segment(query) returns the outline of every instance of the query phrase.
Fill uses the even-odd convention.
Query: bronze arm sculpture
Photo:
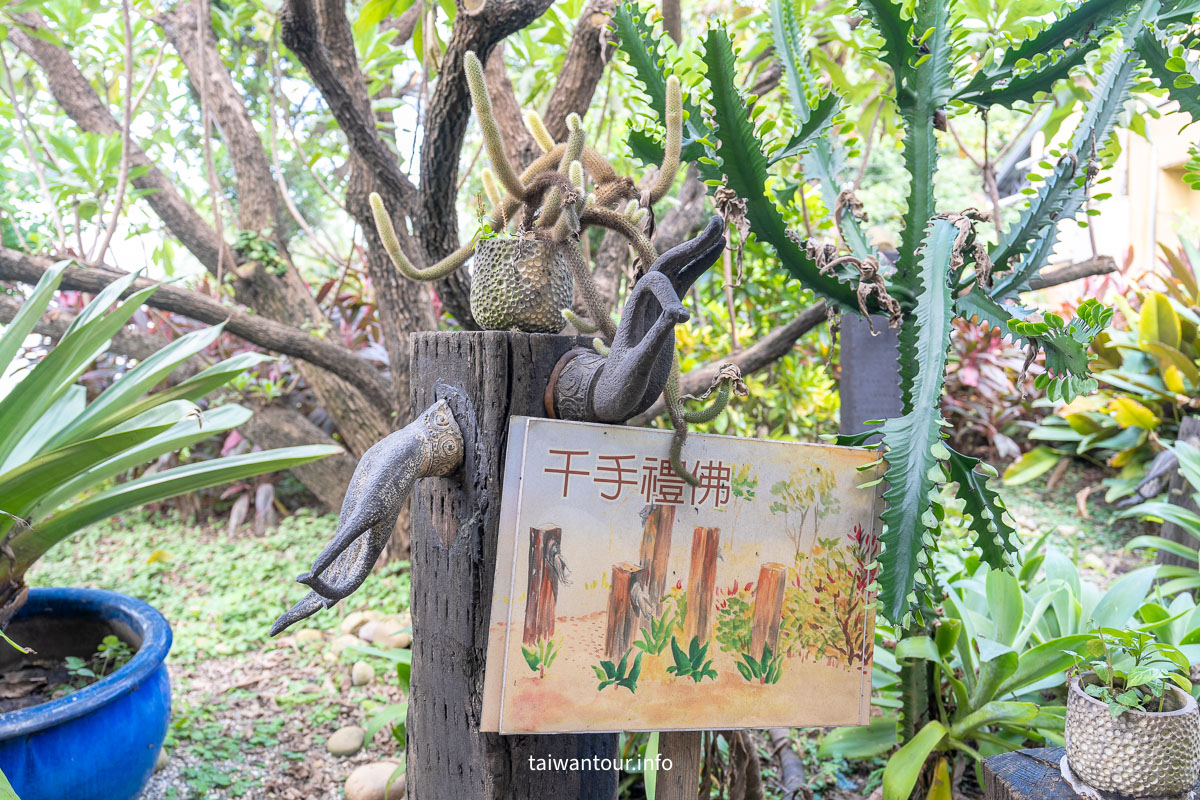
[[[717,261],[725,245],[724,222],[715,216],[701,234],[656,258],[650,271],[634,285],[607,356],[580,348],[567,354],[559,363],[546,390],[547,410],[564,419],[621,423],[645,410],[662,394],[674,370],[674,327],[691,317],[680,301],[696,280]],[[344,500],[335,536],[316,559],[311,570],[297,580],[312,590],[277,620],[269,632],[273,635],[352,594],[366,579],[387,542],[405,501],[418,478],[450,475],[463,463],[463,436],[449,406],[443,399],[429,407],[413,422],[369,448],[357,466]]]

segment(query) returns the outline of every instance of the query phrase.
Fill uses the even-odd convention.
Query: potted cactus
[[[1156,642],[1152,633],[1101,628],[1097,637],[1104,656],[1087,664],[1088,669],[1071,680],[1065,722],[1066,753],[1064,775],[1075,782],[1078,793],[1100,796],[1102,791],[1134,798],[1178,796],[1193,788],[1200,773],[1200,714],[1188,680],[1189,659],[1174,646]]]

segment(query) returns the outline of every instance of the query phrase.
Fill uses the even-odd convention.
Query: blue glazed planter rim
[[[132,659],[118,671],[83,689],[49,702],[0,715],[0,741],[37,732],[73,720],[109,703],[119,696],[132,690],[149,677],[162,663],[171,647],[172,633],[169,624],[162,614],[145,602],[113,591],[83,588],[35,588],[30,590],[25,606],[18,612],[16,619],[43,614],[57,616],[92,615],[125,623],[142,637],[142,644]]]

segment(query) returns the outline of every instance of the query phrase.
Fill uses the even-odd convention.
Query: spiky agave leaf
[[[857,309],[857,300],[853,287],[834,276],[821,274],[815,263],[789,235],[786,222],[767,191],[768,163],[760,140],[751,121],[753,106],[740,92],[735,83],[735,55],[729,33],[722,27],[709,28],[705,39],[703,56],[710,93],[714,145],[706,148],[709,154],[707,158],[724,178],[725,185],[746,201],[746,214],[753,234],[774,249],[783,266],[806,287],[823,296],[833,303],[847,309]]]
[[[897,622],[907,610],[907,597],[913,589],[923,538],[928,528],[924,518],[931,505],[930,494],[935,484],[934,473],[949,453],[942,441],[941,399],[954,306],[949,280],[958,228],[946,219],[934,219],[929,227],[914,276],[920,288],[914,313],[914,349],[905,357],[917,367],[912,381],[910,409],[901,417],[886,420],[881,428],[887,461],[883,542],[885,546],[880,556],[880,603],[887,618]]]
[[[984,561],[994,568],[1000,569],[1006,567],[1007,555],[1017,549],[1013,539],[1016,532],[1007,516],[1007,509],[1000,495],[992,487],[990,481],[994,476],[980,471],[981,459],[970,457],[948,448],[950,455],[947,461],[950,480],[957,483],[956,496],[964,502],[964,509],[970,528],[976,537],[976,543],[980,547]]]
[[[1147,27],[1138,35],[1135,46],[1138,54],[1150,70],[1151,75],[1166,89],[1170,98],[1178,103],[1180,110],[1190,115],[1193,121],[1200,121],[1200,65],[1188,58],[1188,52],[1182,44],[1170,44],[1157,29]]]
[[[1098,46],[1102,34],[1114,20],[1128,8],[1125,0],[1085,0],[1039,31],[1019,42],[1010,42],[1001,50],[998,62],[982,69],[955,94],[955,98],[983,107],[998,104],[1010,107],[1018,100],[1029,100],[1039,91],[1048,91],[1051,84],[1068,73],[1070,69],[1079,64]]]
[[[1087,166],[1092,154],[1102,148],[1108,139],[1115,121],[1137,78],[1141,63],[1133,49],[1136,38],[1160,5],[1152,0],[1128,13],[1119,27],[1120,42],[1116,52],[1108,56],[1078,125],[1074,130],[1066,152],[1045,179],[1016,224],[1008,229],[990,253],[996,275],[1009,270],[1003,278],[997,280],[991,295],[998,300],[1011,298],[1028,287],[1028,282],[1045,264],[1057,239],[1057,222],[1075,217],[1083,202],[1088,182]]]
[[[617,5],[613,15],[613,27],[618,38],[620,50],[625,53],[636,79],[644,88],[649,106],[660,123],[665,123],[667,90],[666,85],[665,59],[660,50],[660,38],[634,0],[625,0]],[[698,141],[706,133],[700,126],[701,114],[684,93],[685,114],[681,158],[685,162],[692,162],[704,152]],[[637,129],[630,132],[628,140],[634,155],[645,164],[660,164],[663,157],[663,146],[656,135],[646,129]]]

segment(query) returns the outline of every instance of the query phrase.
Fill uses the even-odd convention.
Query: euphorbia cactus
[[[985,560],[1002,567],[1012,549],[1013,527],[981,461],[955,452],[946,446],[940,409],[951,324],[955,316],[987,322],[1046,359],[1046,374],[1038,380],[1051,398],[1067,400],[1096,386],[1088,374],[1088,344],[1110,321],[1112,312],[1088,300],[1068,322],[1049,312],[1041,317],[1019,304],[1019,296],[1046,263],[1056,241],[1058,221],[1075,217],[1098,170],[1097,151],[1102,151],[1118,113],[1145,69],[1194,119],[1200,111],[1200,88],[1175,23],[1192,19],[1195,2],[1114,3],[1110,0],[1087,0],[1020,42],[1007,42],[980,56],[960,44],[967,27],[952,25],[950,2],[927,0],[902,5],[892,0],[860,0],[858,7],[883,37],[881,59],[894,76],[894,98],[904,123],[904,162],[910,182],[901,243],[894,268],[888,273],[860,227],[853,195],[839,190],[832,125],[840,102],[810,81],[792,2],[771,0],[773,40],[798,130],[792,135],[755,126],[763,107],[737,90],[735,51],[724,27],[710,27],[703,44],[706,80],[698,89],[705,103],[685,100],[684,159],[695,162],[718,200],[732,192],[744,201],[749,231],[772,250],[782,268],[841,312],[887,315],[899,330],[902,415],[882,423],[882,445],[887,463],[880,598],[885,615],[897,621],[911,611],[916,588],[919,614],[928,614],[938,605],[925,564],[942,514],[937,487],[955,482]],[[1093,88],[1077,126],[1020,217],[989,247],[976,238],[976,225],[986,214],[938,212],[933,199],[938,153],[935,130],[945,129],[947,107],[987,109],[1031,100],[1090,58]],[[802,216],[768,187],[774,164],[803,153],[806,178],[818,180],[841,237],[838,245],[806,239],[792,222]],[[621,42],[656,111],[665,87],[660,49],[653,30],[633,6],[619,6],[615,22]],[[652,133],[636,132],[630,139],[635,155],[650,160],[662,149]],[[842,440],[860,444],[877,431]]]

